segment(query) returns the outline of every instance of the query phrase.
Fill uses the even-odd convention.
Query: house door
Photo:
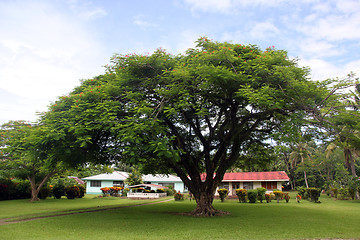
[[[236,195],[236,189],[239,189],[240,187],[240,183],[233,183],[232,186],[232,195]]]

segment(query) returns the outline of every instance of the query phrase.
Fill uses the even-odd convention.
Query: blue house
[[[128,177],[128,172],[115,171],[111,173],[107,173],[91,176],[82,179],[86,182],[86,194],[102,194],[101,188],[106,187],[120,186],[127,187],[124,182]],[[143,175],[142,178],[144,184],[153,184],[163,186],[172,186],[174,190],[182,192],[186,191],[185,185],[179,177],[172,175],[167,175],[157,174],[153,175],[149,174],[150,175]]]

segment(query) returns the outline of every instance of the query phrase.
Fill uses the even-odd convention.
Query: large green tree
[[[221,181],[225,172],[255,144],[264,146],[274,132],[280,134],[295,131],[294,122],[298,125],[305,115],[318,111],[318,105],[327,93],[326,86],[308,79],[308,69],[297,66],[296,60],[289,59],[285,51],[269,48],[264,51],[253,45],[213,42],[204,37],[198,40],[196,48],[187,50],[184,54],[173,56],[160,49],[149,55],[114,55],[106,74],[85,81],[67,96],[60,98],[43,117],[44,123],[51,125],[56,131],[64,134],[63,140],[82,150],[83,161],[120,161],[140,165],[143,173],[176,173],[193,194],[198,205],[192,214],[202,216],[211,216],[217,213],[212,204],[216,188]]]

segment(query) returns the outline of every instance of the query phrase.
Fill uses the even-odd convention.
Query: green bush
[[[65,196],[65,185],[64,185],[60,183],[55,185],[54,185],[52,190],[53,194],[53,195],[56,199],[60,199],[63,196]]]
[[[257,190],[248,190],[247,194],[249,202],[250,203],[255,203],[257,198],[258,192]]]
[[[320,196],[321,192],[321,189],[312,187],[313,188],[309,188],[308,187],[307,192],[311,200],[312,201],[317,203],[319,202],[318,200]]]
[[[263,199],[264,201],[265,199],[266,188],[260,187],[261,188],[257,188],[257,200],[259,200],[262,204]]]
[[[173,186],[167,186],[170,187],[166,189],[166,187],[164,190],[167,194],[167,196],[172,196],[177,192],[171,188],[169,188]]]
[[[338,191],[340,195],[340,199],[344,200],[347,199],[350,195],[348,189],[344,188],[340,188],[339,190],[338,188]]]
[[[300,195],[303,200],[304,198],[304,200],[309,198],[309,193],[308,195],[307,188],[305,187],[297,187],[296,189],[298,190],[298,194]]]
[[[338,196],[338,188],[334,187],[335,188],[331,188],[331,192],[332,192],[334,197],[337,198]]]
[[[0,183],[0,200],[7,200],[9,199],[8,186],[8,185],[4,183]]]
[[[31,196],[31,188],[29,180],[12,180],[12,181],[14,185],[14,191],[12,191],[11,198],[12,199],[23,199],[30,198]]]
[[[50,186],[46,185],[45,187],[45,185],[40,189],[39,194],[39,198],[41,199],[45,199],[50,196],[51,196],[51,190]]]
[[[224,202],[224,201],[227,196],[229,192],[228,189],[224,188],[220,189],[217,190],[217,191],[222,202]]]

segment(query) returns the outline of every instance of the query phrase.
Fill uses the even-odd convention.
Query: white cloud
[[[1,35],[0,42],[0,84],[2,89],[13,96],[20,96],[30,104],[27,109],[18,111],[32,111],[35,116],[35,111],[43,111],[46,106],[58,96],[66,94],[79,84],[79,79],[93,77],[83,74],[89,71],[95,75],[105,71],[101,67],[108,59],[103,56],[101,47],[93,37],[92,33],[86,31],[81,21],[66,15],[61,14],[52,6],[45,3],[24,2],[20,3],[10,2],[0,3],[0,31]],[[14,102],[6,102],[7,106],[14,108]],[[24,103],[18,103],[19,109],[23,109]],[[10,108],[2,105],[3,109]]]
[[[302,55],[309,56],[315,56],[318,58],[324,57],[335,56],[343,54],[346,51],[342,48],[340,48],[334,44],[331,43],[326,41],[313,39],[311,38],[307,38],[296,43]]]
[[[101,17],[106,16],[107,14],[106,10],[102,7],[97,7],[92,5],[91,2],[86,1],[86,2],[75,0],[69,0],[68,3],[71,10],[79,17],[84,20],[92,20]]]
[[[136,16],[135,15],[133,23],[136,25],[137,25],[144,28],[151,27],[156,27],[156,24],[152,23],[149,21],[145,20],[146,16],[141,14]]]
[[[279,6],[287,0],[184,0],[185,4],[189,6],[192,11],[214,12],[215,13],[230,14],[240,10],[244,7],[256,7],[273,6],[271,7]]]
[[[272,23],[271,24],[271,20],[269,20],[265,22],[259,22],[257,23],[251,28],[250,35],[253,39],[264,39],[272,37],[280,33],[279,29]]]
[[[299,66],[303,66],[310,67],[311,69],[311,78],[315,80],[323,80],[333,78],[345,78],[350,72],[354,72],[357,76],[360,76],[360,60],[358,60],[347,63],[343,65],[336,65],[333,63],[321,59],[315,58],[311,58],[313,59],[301,59],[299,62]]]

